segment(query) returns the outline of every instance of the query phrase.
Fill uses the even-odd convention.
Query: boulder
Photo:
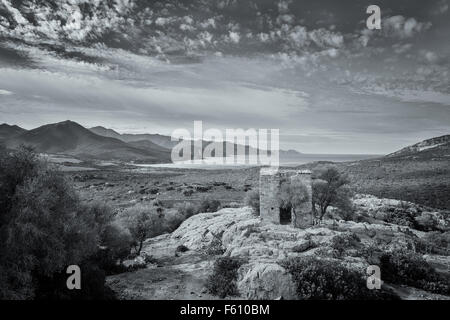
[[[238,290],[242,298],[256,300],[266,299],[270,300],[282,298],[287,300],[296,299],[296,290],[294,282],[291,275],[281,266],[275,263],[256,263],[243,266],[239,269],[239,276],[237,284]]]

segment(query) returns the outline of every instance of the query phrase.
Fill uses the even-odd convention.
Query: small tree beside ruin
[[[281,183],[278,199],[280,208],[285,209],[291,209],[293,214],[292,215],[292,223],[295,227],[296,223],[297,211],[306,203],[311,200],[307,188],[303,182],[294,178],[283,180]]]
[[[346,176],[341,174],[335,167],[329,167],[318,172],[315,179],[313,180],[312,191],[313,214],[321,220],[322,220],[329,207],[332,206],[344,211],[351,210],[351,193],[348,187],[349,180]]]

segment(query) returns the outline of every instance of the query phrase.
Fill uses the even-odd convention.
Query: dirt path
[[[144,249],[150,255],[150,251],[156,262],[147,266],[147,268],[111,276],[107,277],[107,283],[117,294],[119,299],[159,300],[186,299],[194,300],[203,299],[217,299],[217,297],[208,294],[205,285],[208,277],[212,269],[214,259],[193,251],[188,251],[184,253],[175,253],[175,247],[167,246],[160,246],[158,242],[149,241]]]

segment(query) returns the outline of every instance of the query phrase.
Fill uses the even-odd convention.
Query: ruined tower
[[[312,218],[311,214],[312,210],[312,203],[311,198],[312,194],[311,173],[309,170],[278,170],[271,168],[262,168],[260,172],[260,215],[263,221],[278,224],[289,224],[295,227],[306,227],[312,225]],[[295,212],[290,208],[286,209],[280,208],[279,201],[279,194],[282,181],[284,180],[295,179],[293,178],[300,180],[306,187],[308,193],[309,199],[306,203],[302,204],[301,208],[296,208]]]

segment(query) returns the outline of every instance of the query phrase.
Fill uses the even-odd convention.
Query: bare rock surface
[[[322,225],[304,229],[293,228],[289,226],[263,223],[260,218],[253,216],[250,207],[243,208],[226,208],[214,213],[202,213],[191,217],[182,223],[178,229],[171,234],[165,234],[146,241],[143,249],[144,255],[150,255],[156,262],[146,268],[137,271],[108,277],[107,282],[122,298],[153,299],[211,299],[218,298],[208,294],[205,287],[208,277],[212,272],[215,259],[219,256],[207,252],[208,247],[217,242],[222,248],[223,256],[240,257],[244,262],[238,270],[238,277],[236,283],[239,293],[238,299],[296,299],[295,285],[291,275],[279,264],[282,260],[291,257],[313,256],[325,259],[335,259],[352,269],[364,272],[369,264],[370,248],[377,248],[387,251],[398,249],[414,249],[415,241],[426,233],[390,223],[371,224],[364,222],[325,220]],[[444,269],[450,264],[449,257],[432,255],[425,258]],[[339,239],[356,235],[359,240],[338,252]],[[424,293],[405,288],[401,289],[404,297],[413,299]],[[189,249],[185,252],[178,252],[176,248],[182,245]],[[367,207],[373,206],[373,198],[368,198]]]

